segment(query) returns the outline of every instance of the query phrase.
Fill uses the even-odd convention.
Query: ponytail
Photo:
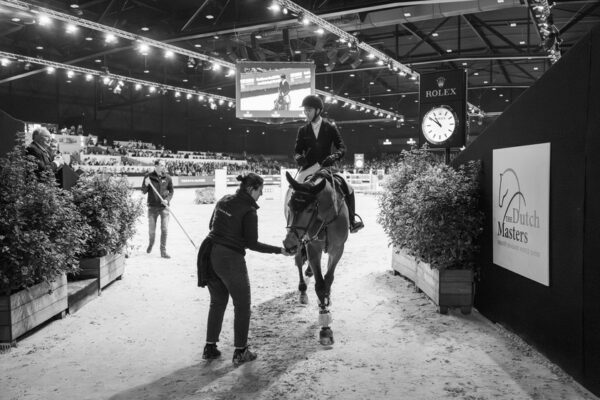
[[[236,178],[240,183],[240,190],[246,191],[251,190],[255,190],[262,186],[264,181],[262,177],[255,173],[249,172],[250,173],[245,173],[237,176]]]

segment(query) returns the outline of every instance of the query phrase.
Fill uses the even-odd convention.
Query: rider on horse
[[[336,127],[321,117],[324,106],[320,97],[315,95],[309,95],[303,99],[302,106],[308,123],[300,128],[297,135],[295,147],[295,159],[301,168],[298,177],[298,181],[302,182],[306,177],[310,171],[318,170],[319,166],[324,168],[330,167],[344,156],[346,148],[340,133]],[[346,183],[341,185],[344,191],[345,199],[348,210],[349,218],[349,228],[351,233],[355,233],[364,227],[364,222],[355,220],[355,199],[353,190]],[[336,151],[331,152],[332,144]]]

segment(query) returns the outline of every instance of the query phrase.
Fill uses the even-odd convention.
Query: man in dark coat
[[[162,258],[171,258],[166,250],[166,245],[168,230],[168,225],[170,214],[168,207],[174,193],[172,181],[171,177],[166,173],[165,160],[155,160],[155,170],[144,177],[142,185],[142,192],[148,194],[147,200],[148,210],[149,232],[149,244],[147,248],[147,253],[151,253],[154,244],[157,219],[161,216],[161,226],[160,249]]]
[[[52,139],[51,135],[46,128],[41,127],[34,130],[32,134],[32,138],[33,140],[26,150],[27,154],[35,157],[40,171],[47,169],[51,169],[54,173],[65,163],[61,156],[52,154],[50,150],[50,146]]]
[[[298,180],[303,180],[303,172],[314,166],[329,167],[342,158],[346,152],[346,148],[339,130],[332,124],[321,117],[323,107],[323,103],[319,96],[314,95],[310,95],[304,98],[302,104],[308,123],[298,130],[294,152],[296,161],[301,168]],[[350,231],[353,234],[365,226],[362,221],[356,221],[354,192],[346,184],[341,186],[345,189],[345,198],[349,213]]]

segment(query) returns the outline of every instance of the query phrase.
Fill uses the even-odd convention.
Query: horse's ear
[[[288,182],[292,187],[294,190],[298,190],[300,185],[297,181],[296,182],[292,176],[291,176],[289,172],[286,171],[286,178]]]
[[[310,193],[312,194],[316,194],[320,192],[324,189],[327,182],[327,180],[325,179],[321,179],[321,181],[310,189]]]

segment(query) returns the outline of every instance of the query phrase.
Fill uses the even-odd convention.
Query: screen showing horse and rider
[[[237,66],[236,94],[237,98],[236,117],[248,119],[272,118],[291,119],[304,119],[302,103],[303,98],[314,91],[314,73],[315,67],[313,63],[280,62],[239,62]]]

